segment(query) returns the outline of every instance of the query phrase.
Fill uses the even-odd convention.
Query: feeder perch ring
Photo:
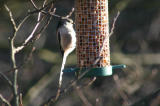
[[[89,70],[88,73],[87,73],[83,76],[87,77],[98,76],[108,76],[112,75],[112,71],[115,69],[119,69],[126,68],[126,65],[122,65],[124,64],[120,65],[113,65],[108,67],[94,68],[81,68],[83,69],[77,68],[69,68],[62,71],[65,73],[74,73],[80,71],[82,73],[85,71]]]

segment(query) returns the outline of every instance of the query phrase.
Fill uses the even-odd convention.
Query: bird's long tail
[[[63,72],[66,61],[68,54],[66,53],[64,53],[61,67],[59,79],[59,88],[61,88],[62,82],[62,80]]]
[[[69,53],[64,53],[62,63],[60,72],[59,81],[58,90],[56,95],[55,102],[59,97],[60,93],[62,84],[62,80],[63,76],[62,78],[63,74],[63,71],[66,61],[68,54]]]

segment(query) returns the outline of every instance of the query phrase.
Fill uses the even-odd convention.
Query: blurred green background
[[[124,106],[128,104],[132,104],[136,101],[142,98],[156,90],[160,87],[160,26],[160,0],[109,0],[109,9],[110,27],[112,26],[113,20],[116,15],[118,10],[121,12],[119,17],[116,23],[114,33],[110,38],[111,56],[111,64],[126,64],[128,68],[121,70],[114,70],[113,76],[105,77],[98,77],[94,83],[89,87],[82,88],[83,95],[87,98],[88,102],[93,105],[97,104],[97,106]],[[29,62],[28,62],[20,69],[18,82],[20,91],[23,95],[23,101],[25,106],[38,106],[47,99],[51,96],[56,94],[57,87],[58,83],[59,72],[62,60],[59,51],[58,44],[55,31],[57,24],[58,19],[54,16],[47,29],[43,32],[41,38],[33,45],[37,48]],[[17,24],[22,20],[27,13],[28,10],[35,10],[29,1],[30,0],[1,0],[0,3],[0,71],[3,72],[10,70],[12,66],[10,58],[10,46],[8,38],[12,36],[13,30],[8,14],[4,8],[4,3],[8,5],[12,12]],[[83,106],[85,105],[80,98],[75,89],[73,89],[62,96],[59,101],[54,105],[58,106]],[[24,40],[30,33],[35,25],[36,19],[36,14],[27,20],[27,21],[20,30],[16,39],[16,43],[17,45],[21,44]],[[64,16],[68,14],[74,6],[74,0],[58,0],[55,4],[56,9],[56,14]],[[4,97],[11,101],[13,95],[11,90],[1,76],[0,78],[0,94],[4,95]],[[16,55],[17,64],[20,65],[27,57],[30,51],[31,47],[29,46],[24,50]],[[75,51],[68,57],[66,67],[76,67],[76,57]],[[71,76],[64,76],[63,87],[66,87],[69,82],[75,78]],[[89,79],[85,78],[78,82],[79,86],[87,82]],[[35,0],[35,3],[39,6],[41,6],[43,0]],[[8,72],[10,73],[4,73],[12,80],[12,72]],[[155,99],[150,101],[148,106],[153,103]],[[74,13],[72,17],[74,20]],[[0,100],[0,106],[2,103]],[[152,106],[158,106],[157,104]]]

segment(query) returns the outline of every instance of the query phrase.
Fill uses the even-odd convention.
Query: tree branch
[[[17,68],[16,63],[15,57],[16,51],[16,49],[14,45],[14,41],[18,30],[17,29],[15,22],[13,18],[12,13],[8,7],[7,5],[4,5],[9,14],[10,18],[11,21],[14,28],[14,34],[11,39],[10,43],[11,49],[11,58],[13,66],[14,70],[15,69],[14,73],[13,77],[14,76],[13,84],[13,88],[14,100],[14,105],[17,106],[19,105],[19,98],[18,94],[17,79],[18,69],[15,68]]]
[[[17,67],[16,60],[15,56],[16,54],[17,53],[25,48],[32,40],[32,38],[33,40],[35,36],[34,36],[37,30],[40,25],[42,20],[43,20],[44,16],[42,17],[41,11],[38,13],[37,22],[32,32],[31,33],[24,42],[21,46],[15,47],[15,39],[17,35],[18,30],[20,29],[23,24],[28,18],[30,15],[30,14],[26,16],[18,26],[16,24],[11,11],[8,7],[7,5],[4,5],[9,14],[10,18],[11,21],[14,28],[14,33],[13,35],[10,39],[11,55],[11,59],[13,66],[14,73],[13,74],[13,85],[12,83],[14,98],[14,106],[19,106],[19,101],[20,99],[18,93],[18,86],[17,82],[18,72],[19,71]],[[45,5],[45,4],[47,1],[48,0],[44,0],[43,6],[43,8],[48,6]],[[12,84],[8,81],[7,77],[2,74],[1,75],[9,82],[10,86]],[[48,22],[45,26],[45,29],[49,23],[50,21],[49,19],[49,22],[47,21]],[[43,30],[42,30],[38,33],[40,34]],[[36,38],[34,41],[37,40]],[[39,36],[38,34],[37,36]]]
[[[1,72],[0,73],[0,74],[6,81],[9,85],[10,86],[12,87],[13,85],[11,81],[6,75]]]
[[[111,29],[109,36],[109,38],[112,34],[113,35],[115,27],[115,24],[120,14],[120,11],[118,11],[116,17],[114,19]]]
[[[81,90],[80,87],[79,87],[75,85],[75,87],[76,91],[83,103],[87,106],[92,106],[92,105],[87,99]]]
[[[17,27],[13,17],[12,13],[6,4],[5,5],[4,4],[5,8],[8,12],[13,26],[15,31],[17,31]]]
[[[3,102],[9,106],[11,106],[11,105],[8,100],[6,100],[0,93],[0,98],[2,101]]]

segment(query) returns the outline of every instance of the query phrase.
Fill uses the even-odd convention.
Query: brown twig
[[[36,6],[36,5],[33,0],[30,0],[31,3],[36,10],[40,9]],[[41,7],[43,8],[45,6]],[[42,9],[42,10],[43,10],[44,9]]]
[[[65,19],[71,17],[72,13],[73,15],[74,9],[73,7],[72,10],[68,15],[64,16],[61,16],[54,13],[56,12],[47,11],[43,10],[46,8],[50,5],[51,5],[57,1],[55,0],[53,1],[48,3],[48,4],[43,6],[43,7],[39,9],[36,5],[33,0],[29,0],[31,1],[31,3],[35,9],[36,10],[28,13],[29,14],[33,14],[39,12],[40,12],[44,14],[53,16],[59,18]],[[46,0],[46,1],[47,1],[48,0]]]
[[[45,2],[43,3],[44,5],[43,6],[42,8],[38,9],[34,2],[33,1],[33,0],[31,2],[31,3],[35,9],[36,10],[28,12],[28,14],[33,14],[41,12],[41,13],[45,13],[46,12],[41,11],[45,9],[56,2],[56,0],[53,0],[47,4],[46,4],[44,4],[47,2]]]
[[[80,87],[79,87],[75,85],[74,86],[75,88],[77,93],[82,101],[86,106],[92,106],[92,105],[87,99],[81,90]]]
[[[11,21],[15,31],[17,31],[17,26],[14,20],[12,13],[6,4],[4,5],[6,10],[8,11],[10,18]]]
[[[120,95],[124,101],[124,105],[127,106],[129,105],[128,98],[127,96],[121,89],[120,83],[118,75],[114,75],[113,78],[116,83],[117,87],[117,91],[118,90]]]
[[[84,86],[88,86],[92,85],[97,78],[95,77],[94,77]]]
[[[30,61],[32,57],[32,55],[36,48],[33,46],[29,54],[28,56],[27,54],[27,58],[24,58],[23,62],[20,64],[16,66],[18,67],[15,69],[13,68],[10,69],[6,71],[3,71],[3,73],[1,71],[0,75],[2,73],[3,74],[4,73],[14,72],[16,69],[18,69],[22,68],[27,62],[28,64],[28,61]]]
[[[20,105],[18,106],[23,106],[22,95],[22,93],[20,93]]]
[[[75,9],[73,7],[71,11],[68,15],[67,15],[62,18],[67,18],[71,17],[71,16],[73,13]]]
[[[115,18],[114,19],[111,30],[108,36],[105,36],[103,41],[102,46],[98,54],[99,56],[94,62],[95,63],[96,63],[101,60],[102,57],[100,56],[101,54],[105,45],[107,38],[111,36],[114,32],[115,26],[115,24],[120,14],[119,10]]]
[[[6,81],[9,85],[10,86],[12,87],[13,86],[12,82],[6,75],[1,72],[0,73],[0,74]]]
[[[2,101],[3,102],[9,106],[11,106],[11,105],[8,100],[6,100],[0,93],[0,98]]]
[[[115,24],[120,14],[120,11],[118,11],[116,17],[114,19],[111,29],[109,36],[109,38],[112,34],[113,35],[115,27]]]
[[[96,98],[96,101],[95,106],[100,106],[99,103],[100,102],[99,98]]]

